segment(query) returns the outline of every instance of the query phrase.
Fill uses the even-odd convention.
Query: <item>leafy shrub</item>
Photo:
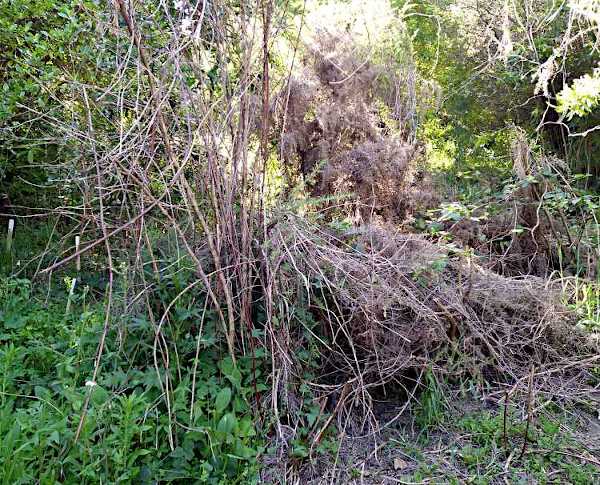
[[[61,153],[63,122],[67,123],[77,112],[74,92],[70,82],[74,80],[85,82],[92,79],[99,56],[95,48],[98,43],[90,41],[95,33],[95,23],[93,17],[98,5],[94,0],[71,0],[67,1],[45,0],[13,0],[0,2],[0,86],[2,93],[0,97],[0,143],[3,147],[0,153],[0,186],[13,202],[27,200],[28,196],[40,196],[39,188],[46,185],[50,175],[44,167],[64,161],[68,156]]]
[[[575,80],[572,85],[564,88],[557,96],[558,105],[557,110],[558,112],[566,115],[567,120],[571,120],[575,116],[582,117],[592,112],[596,107],[600,101],[600,69],[595,69],[593,75],[587,74]]]

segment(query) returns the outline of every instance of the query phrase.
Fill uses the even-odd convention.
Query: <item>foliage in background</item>
[[[40,204],[45,192],[39,190],[54,185],[53,178],[66,178],[66,182],[58,192],[52,191],[50,198],[44,200],[45,204],[56,205],[56,198],[73,184],[73,164],[67,162],[77,154],[63,143],[64,130],[77,116],[77,99],[79,95],[74,88],[75,83],[85,83],[95,78],[103,59],[108,53],[96,39],[94,16],[98,11],[99,2],[92,0],[72,0],[67,2],[51,0],[2,0],[0,4],[0,152],[0,191],[4,192],[13,203],[34,202]]]
[[[438,87],[438,104],[424,113],[421,133],[433,160],[443,160],[451,175],[473,175],[478,179],[491,177],[491,185],[499,189],[498,182],[510,172],[510,126],[516,125],[527,131],[531,137],[540,139],[549,149],[568,161],[573,170],[593,173],[595,185],[600,168],[593,155],[599,145],[600,137],[592,128],[600,124],[594,69],[599,60],[594,47],[595,17],[582,14],[575,1],[568,5],[539,0],[524,0],[486,5],[476,0],[418,0],[409,2],[396,0],[395,4],[413,34],[413,48],[421,76],[434,82]],[[576,133],[587,133],[587,137],[568,137]]]
[[[572,85],[564,88],[557,96],[558,103],[557,108],[558,112],[566,115],[566,119],[569,121],[575,116],[583,117],[593,112],[600,101],[600,69],[595,69],[592,75],[586,74],[582,77],[574,80]]]

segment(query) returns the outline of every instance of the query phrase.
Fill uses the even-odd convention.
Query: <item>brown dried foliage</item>
[[[274,290],[279,296],[280,328],[272,337],[278,351],[275,357],[278,403],[292,414],[299,409],[299,400],[293,390],[301,370],[296,354],[307,346],[305,330],[289,318],[289,309],[297,300],[306,302],[318,326],[309,331],[318,334],[322,374],[309,383],[336,416],[339,427],[359,436],[367,430],[377,432],[397,419],[408,406],[398,407],[391,421],[383,420],[374,409],[375,401],[383,396],[388,400],[403,394],[402,403],[410,403],[419,389],[425,372],[431,371],[448,383],[470,378],[493,396],[491,389],[505,388],[513,395],[527,393],[530,365],[535,364],[535,395],[553,398],[569,398],[593,395],[594,389],[585,385],[599,358],[597,344],[576,327],[574,315],[561,303],[559,290],[537,277],[506,278],[476,264],[474,260],[436,244],[419,235],[400,233],[389,227],[364,226],[342,236],[335,236],[294,218],[272,230],[269,244],[278,249],[271,253],[270,263],[279,275]],[[280,424],[276,438],[280,455],[273,468],[287,467],[285,457],[296,428]],[[315,429],[313,438],[316,442],[322,431]],[[505,392],[498,391],[499,400]]]
[[[472,248],[487,261],[487,266],[500,274],[509,276],[530,275],[548,277],[555,271],[570,271],[579,263],[587,266],[586,277],[595,279],[598,249],[587,240],[588,227],[595,226],[595,220],[585,213],[580,214],[578,233],[574,234],[563,207],[550,207],[546,195],[559,189],[565,198],[574,193],[563,174],[568,173],[568,167],[563,161],[554,157],[533,154],[524,134],[518,131],[512,148],[514,172],[519,182],[530,180],[506,195],[502,202],[503,210],[489,217],[485,216],[486,207],[482,206],[474,215],[482,218],[476,221],[466,218],[454,223],[447,223],[446,228],[461,245]],[[561,184],[539,175],[543,173],[557,173]]]
[[[392,381],[405,370],[435,363],[435,352],[451,343],[456,345],[465,359],[461,372],[475,372],[496,379],[520,378],[532,361],[542,366],[562,361],[566,352],[590,351],[585,335],[576,330],[574,316],[560,301],[558,291],[541,278],[506,278],[476,264],[473,260],[434,243],[419,235],[401,233],[388,229],[366,226],[341,238],[326,235],[316,236],[303,225],[290,223],[286,228],[278,228],[273,243],[287,249],[280,256],[279,266],[284,261],[301,272],[303,277],[314,284],[307,291],[321,294],[319,300],[329,308],[313,307],[325,322],[324,331],[339,348],[353,347],[355,360],[345,353],[336,361],[342,376],[356,379],[374,386]],[[291,279],[299,275],[292,272]]]
[[[414,74],[412,66],[401,66],[390,57],[375,61],[355,43],[349,34],[318,31],[313,42],[305,46],[302,73],[289,81],[278,97],[275,118],[280,140],[280,149],[289,173],[301,174],[307,179],[316,174],[316,181],[311,184],[312,196],[350,195],[343,204],[344,213],[358,220],[371,220],[376,216],[381,220],[401,222],[416,208],[430,205],[435,199],[429,183],[416,167],[422,158],[422,148],[415,142],[412,125],[415,115]]]

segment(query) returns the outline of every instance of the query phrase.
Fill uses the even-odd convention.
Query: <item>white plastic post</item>
[[[71,282],[65,313],[65,315],[69,315],[70,311],[71,302],[73,297],[77,280],[77,278],[73,278]]]
[[[11,218],[8,222],[8,230],[6,246],[7,252],[11,252],[13,237],[15,224],[15,220]]]
[[[81,260],[80,255],[77,255],[76,260],[76,267],[77,273],[80,273],[81,269]],[[75,249],[76,253],[79,252],[80,244],[80,236],[78,235],[76,236],[75,237]]]

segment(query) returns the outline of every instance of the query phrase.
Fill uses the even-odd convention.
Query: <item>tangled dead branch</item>
[[[351,385],[346,397],[346,411],[361,409],[364,417],[369,417],[373,396],[382,390],[404,387],[408,396],[417,376],[428,368],[450,380],[473,378],[490,383],[513,384],[520,389],[526,389],[527,373],[533,363],[538,371],[538,392],[556,396],[582,393],[586,375],[598,359],[593,342],[575,327],[574,315],[561,304],[558,291],[537,277],[506,278],[483,268],[466,256],[430,242],[422,237],[369,226],[339,237],[308,227],[305,223],[291,220],[284,226],[277,226],[270,241],[277,250],[272,252],[272,263],[278,271],[277,291],[279,295],[305,293],[311,311],[319,323],[318,333],[322,339],[323,376],[316,385],[322,385],[330,392],[340,392],[345,385]],[[291,366],[288,374],[293,374],[295,344],[303,340],[290,338],[291,329],[274,333],[280,338],[285,335],[288,340],[279,344],[278,351],[281,367]]]
[[[585,267],[585,277],[595,279],[597,263],[600,253],[593,242],[597,225],[594,213],[575,207],[572,202],[578,200],[567,179],[569,171],[566,163],[555,157],[533,152],[524,133],[517,129],[512,148],[513,168],[516,181],[512,190],[507,191],[501,203],[493,199],[490,203],[502,206],[489,216],[486,206],[482,205],[472,213],[473,217],[446,224],[446,230],[464,247],[472,248],[487,261],[488,267],[501,274],[510,276],[529,275],[548,277],[555,271],[562,273],[581,273],[581,266]],[[577,228],[569,220],[574,220],[578,215],[580,223]]]

